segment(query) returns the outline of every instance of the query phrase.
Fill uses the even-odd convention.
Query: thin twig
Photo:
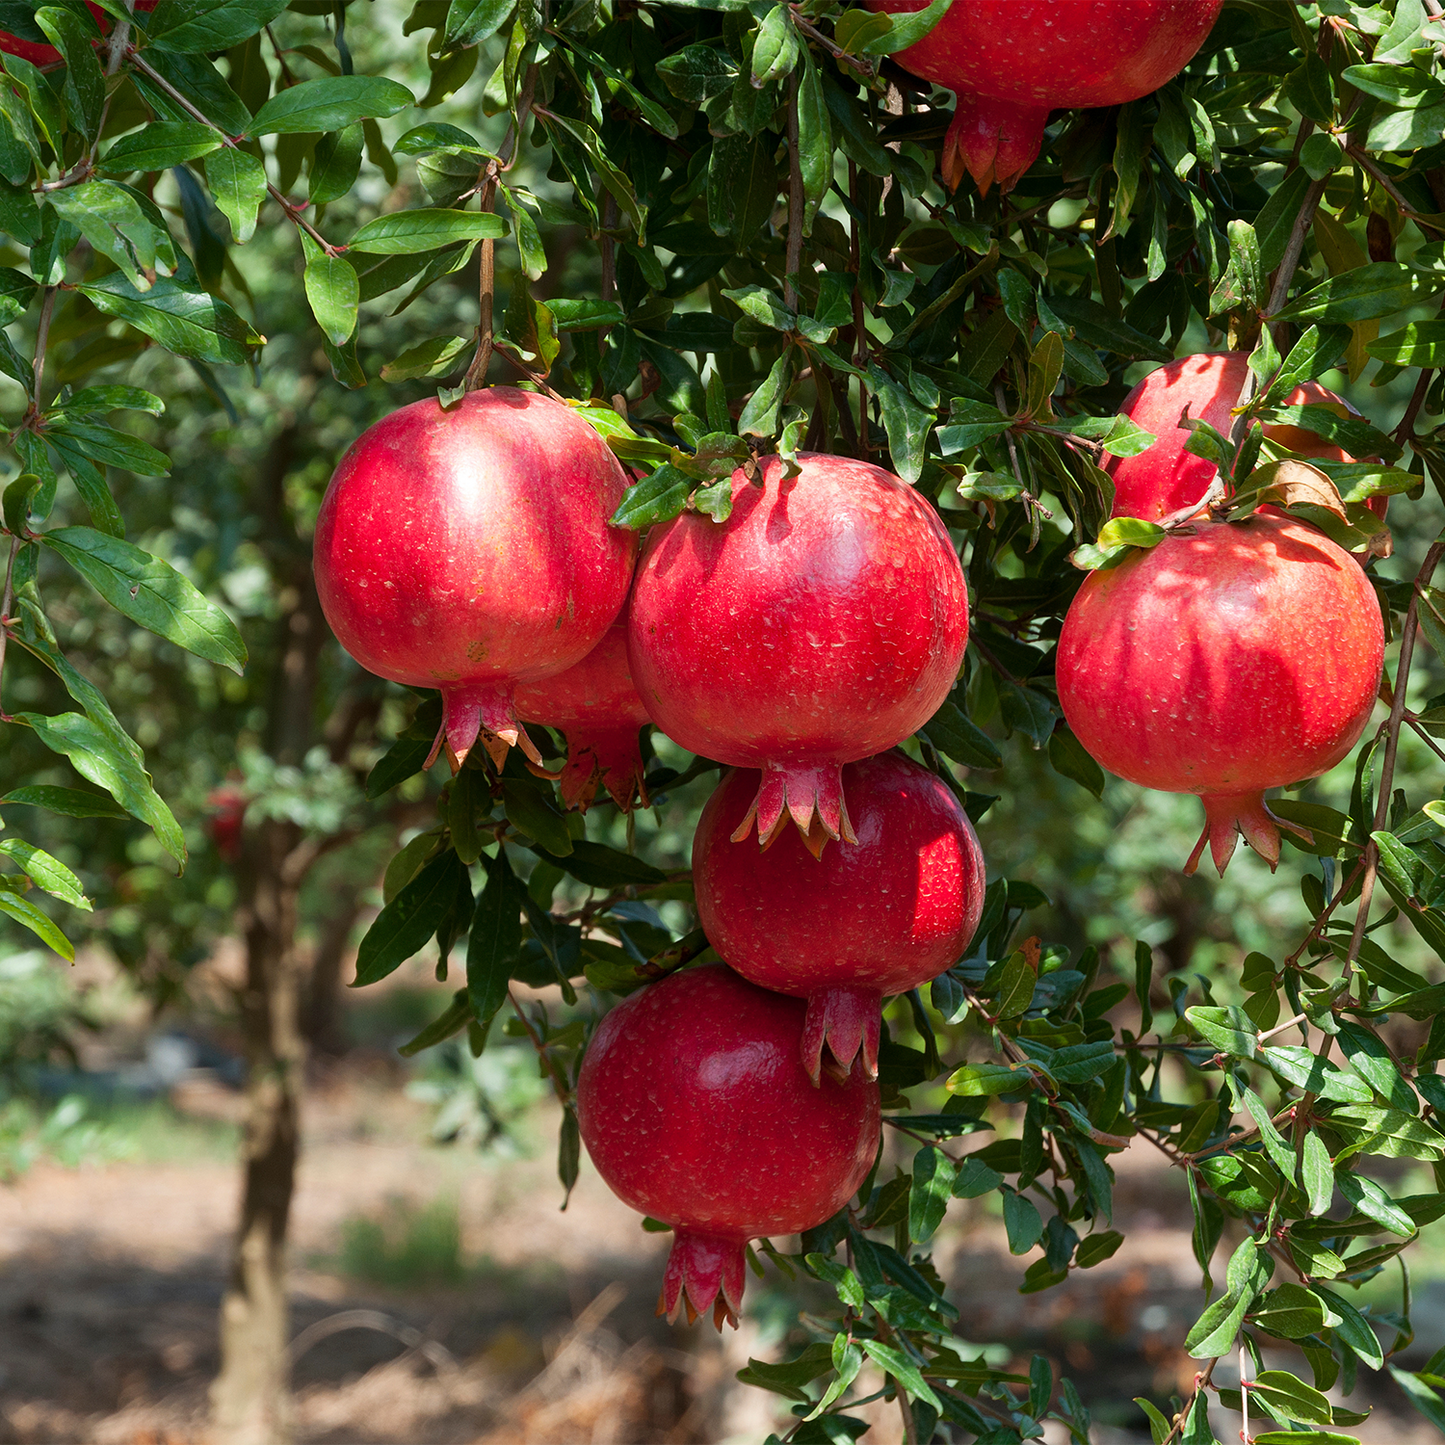
[[[1431,221],[1417,212],[1388,175],[1365,150],[1352,144],[1345,147],[1345,153],[1372,176],[1386,191],[1396,203],[1402,215],[1424,229],[1445,237],[1445,228]]]
[[[13,600],[13,571],[22,539],[18,536],[13,536],[10,546],[2,597],[0,601],[0,721],[9,722],[10,718],[3,705],[3,680],[5,659],[9,635],[10,611]]]
[[[1414,425],[1435,374],[1434,369],[1422,369],[1415,388],[1402,418],[1393,435],[1396,443],[1402,447],[1413,443],[1413,433]]]
[[[1401,637],[1400,655],[1393,691],[1393,701],[1387,727],[1386,751],[1378,783],[1378,794],[1373,827],[1374,833],[1383,830],[1388,819],[1391,793],[1408,682],[1419,623],[1418,609],[1421,590],[1428,585],[1445,551],[1445,542],[1437,542],[1429,550],[1415,579]],[[1377,876],[1379,849],[1372,836],[1366,845],[1364,855],[1365,873],[1351,941],[1345,963],[1344,978],[1349,979],[1363,939]]]
[[[46,287],[37,329],[36,347],[32,370],[33,378],[30,416],[38,415],[41,407],[41,393],[48,346],[48,336],[59,287]]]
[[[148,64],[133,48],[128,55],[134,66],[187,111],[193,118],[210,127],[220,135],[223,146],[232,149],[242,149],[239,141],[229,135]],[[295,204],[267,179],[266,186],[267,192],[280,206],[289,220],[308,235],[330,256],[338,256],[343,248],[334,246],[300,213],[304,206]]]
[[[801,15],[797,7],[793,5],[791,18],[794,25],[799,31],[817,43],[837,60],[847,65],[869,80],[877,74],[876,69],[868,63],[844,51],[830,38],[822,33]]]
[[[1266,309],[1266,314],[1271,317],[1282,310],[1303,250],[1304,242],[1329,179],[1327,175],[1312,182],[1306,192],[1296,217],[1279,266],[1276,271],[1274,283]]]

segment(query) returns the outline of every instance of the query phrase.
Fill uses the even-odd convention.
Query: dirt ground
[[[670,1328],[652,1316],[667,1237],[647,1234],[587,1166],[565,1214],[550,1152],[557,1116],[546,1104],[535,1109],[536,1157],[500,1160],[426,1143],[428,1107],[404,1096],[386,1071],[348,1071],[323,1082],[312,1096],[295,1214],[292,1282],[296,1437],[309,1445],[544,1445],[756,1444],[791,1420],[779,1398],[735,1384],[749,1354],[775,1359],[800,1304],[770,1282],[750,1281],[750,1313],[739,1333]],[[96,1445],[201,1445],[206,1436],[207,1388],[217,1366],[216,1315],[237,1199],[238,1173],[220,1148],[197,1146],[191,1157],[137,1158],[74,1171],[42,1164],[0,1192],[0,1443],[81,1442]],[[978,1207],[951,1217],[936,1246],[968,1339],[1014,1356],[1042,1349],[1075,1381],[1095,1411],[1097,1445],[1148,1441],[1130,1397],[1188,1390],[1195,1368],[1180,1346],[1200,1303],[1180,1181],[1142,1149],[1122,1155],[1116,1221],[1127,1242],[1112,1260],[1043,1295],[1017,1295],[1024,1263],[1008,1256],[1000,1230]],[[427,1219],[460,1232],[449,1246],[463,1273],[433,1283],[416,1259],[387,1284],[367,1281],[367,1253],[408,1223],[425,1245]],[[1355,1394],[1376,1407],[1371,1421],[1351,1432],[1370,1445],[1418,1445],[1439,1440],[1385,1378]],[[234,1111],[233,1095],[183,1086],[175,1103],[189,1114]],[[896,1407],[877,1404],[866,1445],[897,1445],[903,1435]],[[1066,1435],[1051,1423],[1046,1445],[1062,1445]]]

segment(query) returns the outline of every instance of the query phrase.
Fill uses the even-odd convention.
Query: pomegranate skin
[[[735,770],[723,780],[702,811],[693,846],[693,875],[700,921],[713,947],[731,967],[761,987],[809,999],[800,1055],[810,1078],[818,1081],[825,1044],[831,1055],[830,1072],[846,1076],[860,1050],[866,1075],[876,1079],[881,997],[906,992],[939,975],[959,958],[977,926],[983,906],[985,867],[975,832],[954,794],[934,774],[895,751],[848,765],[842,773],[858,843],[842,842],[814,861],[795,832],[781,835],[764,858],[757,850],[733,848],[728,841],[757,791],[757,774]]]
[[[1164,791],[1197,793],[1205,805],[1207,825],[1184,871],[1192,874],[1207,840],[1222,876],[1240,831],[1273,869],[1279,857],[1279,824],[1264,804],[1263,790],[1320,775],[1347,755],[1369,720],[1381,677],[1384,638],[1380,611],[1371,584],[1355,560],[1314,528],[1281,514],[1258,513],[1242,524],[1196,521],[1193,535],[1174,534],[1116,567],[1089,574],[1065,617],[1057,652],[1058,691],[1065,718],[1083,745],[1103,767],[1130,781]]]
[[[1156,522],[1203,499],[1218,470],[1212,463],[1185,450],[1190,432],[1179,423],[1186,406],[1192,419],[1203,420],[1228,437],[1234,420],[1230,413],[1238,400],[1248,367],[1248,356],[1243,352],[1200,353],[1165,364],[1142,379],[1126,397],[1119,412],[1158,438],[1147,450],[1132,457],[1105,459],[1104,466],[1116,485],[1112,516],[1128,516]],[[1266,425],[1265,436],[1308,459],[1314,457],[1347,462],[1355,460],[1347,452],[1298,426]],[[1329,404],[1346,405],[1341,398],[1313,381],[1297,386],[1286,399],[1285,405]],[[1371,507],[1382,517],[1385,509]]]
[[[536,683],[525,684],[516,690],[515,703],[519,718],[563,731],[568,744],[568,757],[558,782],[565,806],[586,811],[601,783],[623,812],[630,812],[637,802],[648,806],[638,734],[650,720],[633,684],[627,657],[625,620],[618,619],[588,655],[566,671]]]
[[[443,738],[458,767],[479,735],[498,765],[513,743],[541,762],[515,715],[513,686],[559,673],[579,662],[598,644],[624,603],[637,552],[635,534],[606,526],[628,485],[620,466],[598,434],[567,406],[537,394],[499,387],[469,394],[449,412],[430,398],[395,411],[363,433],[341,459],[321,505],[313,548],[316,581],[324,613],[342,646],[367,670],[405,685],[440,688],[444,702]]]
[[[817,854],[830,838],[853,838],[842,792],[841,765],[886,750],[911,734],[937,710],[956,678],[968,636],[967,593],[961,565],[939,517],[919,494],[882,468],[840,456],[799,454],[800,473],[786,480],[780,458],[763,458],[758,486],[739,471],[732,476],[733,512],[724,524],[689,513],[652,532],[638,568],[629,614],[628,654],[639,695],[655,723],[682,747],[722,762],[763,771],[757,803],[737,831],[739,841],[755,826],[764,845],[790,815]]]
[[[1052,109],[1117,105],[1153,92],[1182,70],[1204,42],[1223,0],[957,0],[925,38],[892,57],[909,71],[956,92],[956,114],[945,140],[941,164],[944,181],[955,189],[966,168],[984,195],[995,182],[1007,193],[1038,156],[1048,115]],[[867,0],[871,9],[906,14],[925,8],[926,0]]]
[[[798,1057],[805,1007],[798,999],[762,990],[719,964],[676,973],[628,997],[605,1017],[588,1047],[577,1083],[577,1112],[582,1140],[605,1182],[631,1208],[673,1225],[676,1234],[658,1310],[673,1319],[684,1304],[690,1321],[713,1305],[716,1324],[737,1323],[745,1277],[744,1246],[752,1238],[792,1234],[816,1226],[835,1214],[859,1188],[876,1158],[880,1120],[879,1088],[855,1069],[843,1083],[830,1078],[814,1088]]]

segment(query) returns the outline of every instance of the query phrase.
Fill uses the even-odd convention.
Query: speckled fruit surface
[[[965,167],[985,194],[993,183],[1009,191],[1038,155],[1049,111],[1058,108],[1113,106],[1141,97],[1159,88],[1182,69],[1205,41],[1223,0],[956,0],[928,36],[892,57],[906,69],[957,93],[956,115],[944,144],[942,170],[948,185],[957,186]],[[903,13],[924,9],[928,0],[868,0],[871,9]]]
[[[671,1315],[685,1307],[691,1319],[713,1307],[716,1322],[736,1321],[745,1282],[744,1245],[749,1239],[797,1233],[827,1220],[853,1196],[876,1156],[880,1116],[878,1087],[855,1069],[844,1084],[827,1077],[815,1088],[798,1058],[805,1006],[797,999],[760,989],[725,967],[714,964],[674,974],[629,996],[605,1017],[588,1047],[577,1086],[577,1110],[582,1140],[605,1182],[630,1207],[672,1225],[676,1235],[664,1282],[661,1309]]]
[[[760,986],[809,999],[801,1053],[811,1077],[817,1078],[825,1046],[833,1068],[846,1072],[861,1051],[865,1072],[876,1078],[881,1000],[937,977],[960,957],[980,919],[985,881],[984,863],[974,830],[953,792],[934,774],[895,751],[845,766],[842,776],[858,843],[841,842],[815,861],[794,831],[786,831],[765,853],[729,841],[757,791],[757,774],[737,770],[724,779],[703,809],[693,845],[694,880],[700,923],[724,961]]]
[[[541,681],[525,684],[517,688],[515,702],[518,718],[558,729],[565,735],[569,755],[558,784],[567,807],[587,808],[600,784],[626,812],[638,802],[647,805],[638,733],[650,719],[635,690],[627,657],[625,619],[610,627],[597,647],[573,667]]]
[[[406,685],[441,688],[446,739],[455,758],[463,758],[482,729],[489,750],[500,757],[512,742],[533,749],[516,720],[512,700],[514,685],[563,671],[579,662],[600,642],[625,601],[636,555],[636,534],[606,526],[628,485],[622,469],[600,436],[569,407],[538,394],[500,387],[471,393],[447,412],[432,398],[401,408],[366,430],[343,456],[323,499],[315,534],[314,567],[324,613],[344,648],[367,670]]]
[[[1353,558],[1309,525],[1281,515],[1257,514],[1245,523],[1195,522],[1193,535],[1175,534],[1117,566],[1089,574],[1065,617],[1057,653],[1057,682],[1065,718],[1083,745],[1104,768],[1146,787],[1201,795],[1209,821],[1186,870],[1191,872],[1207,840],[1222,874],[1240,831],[1272,867],[1279,855],[1278,824],[1264,805],[1263,789],[1318,776],[1343,758],[1357,740],[1372,712],[1383,662],[1383,621],[1370,581]]]
[[[1157,521],[1201,500],[1217,473],[1211,461],[1184,450],[1191,433],[1179,423],[1184,410],[1228,436],[1233,424],[1232,409],[1237,403],[1249,364],[1247,354],[1238,352],[1196,354],[1167,363],[1143,378],[1126,397],[1119,412],[1158,438],[1147,450],[1127,458],[1105,457],[1104,466],[1116,485],[1112,515]],[[1264,427],[1266,436],[1306,458],[1315,457],[1339,461],[1355,460],[1344,450],[1299,427],[1275,424]],[[1285,405],[1347,404],[1316,382],[1306,382],[1292,390]],[[1378,498],[1377,513],[1383,517],[1386,498]]]
[[[787,815],[815,841],[850,836],[839,778],[841,764],[884,751],[912,733],[939,707],[957,676],[968,635],[967,593],[961,565],[939,516],[917,492],[883,469],[845,457],[799,454],[800,473],[787,479],[780,458],[764,458],[756,486],[740,470],[732,478],[733,511],[725,523],[688,513],[651,534],[639,566],[629,613],[629,657],[641,701],[661,730],[686,749],[732,765],[763,770],[757,813],[743,824],[766,841]]]

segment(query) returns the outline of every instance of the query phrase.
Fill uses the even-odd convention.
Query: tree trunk
[[[285,1278],[287,1229],[299,1143],[299,1108],[306,1048],[299,1021],[303,967],[296,946],[298,872],[293,866],[301,834],[293,824],[270,821],[248,832],[241,869],[243,928],[247,953],[247,978],[240,1009],[248,1066],[243,1201],[230,1281],[223,1301],[220,1322],[222,1369],[212,1389],[214,1437],[218,1445],[280,1445],[289,1438],[287,1344],[289,1332]]]

